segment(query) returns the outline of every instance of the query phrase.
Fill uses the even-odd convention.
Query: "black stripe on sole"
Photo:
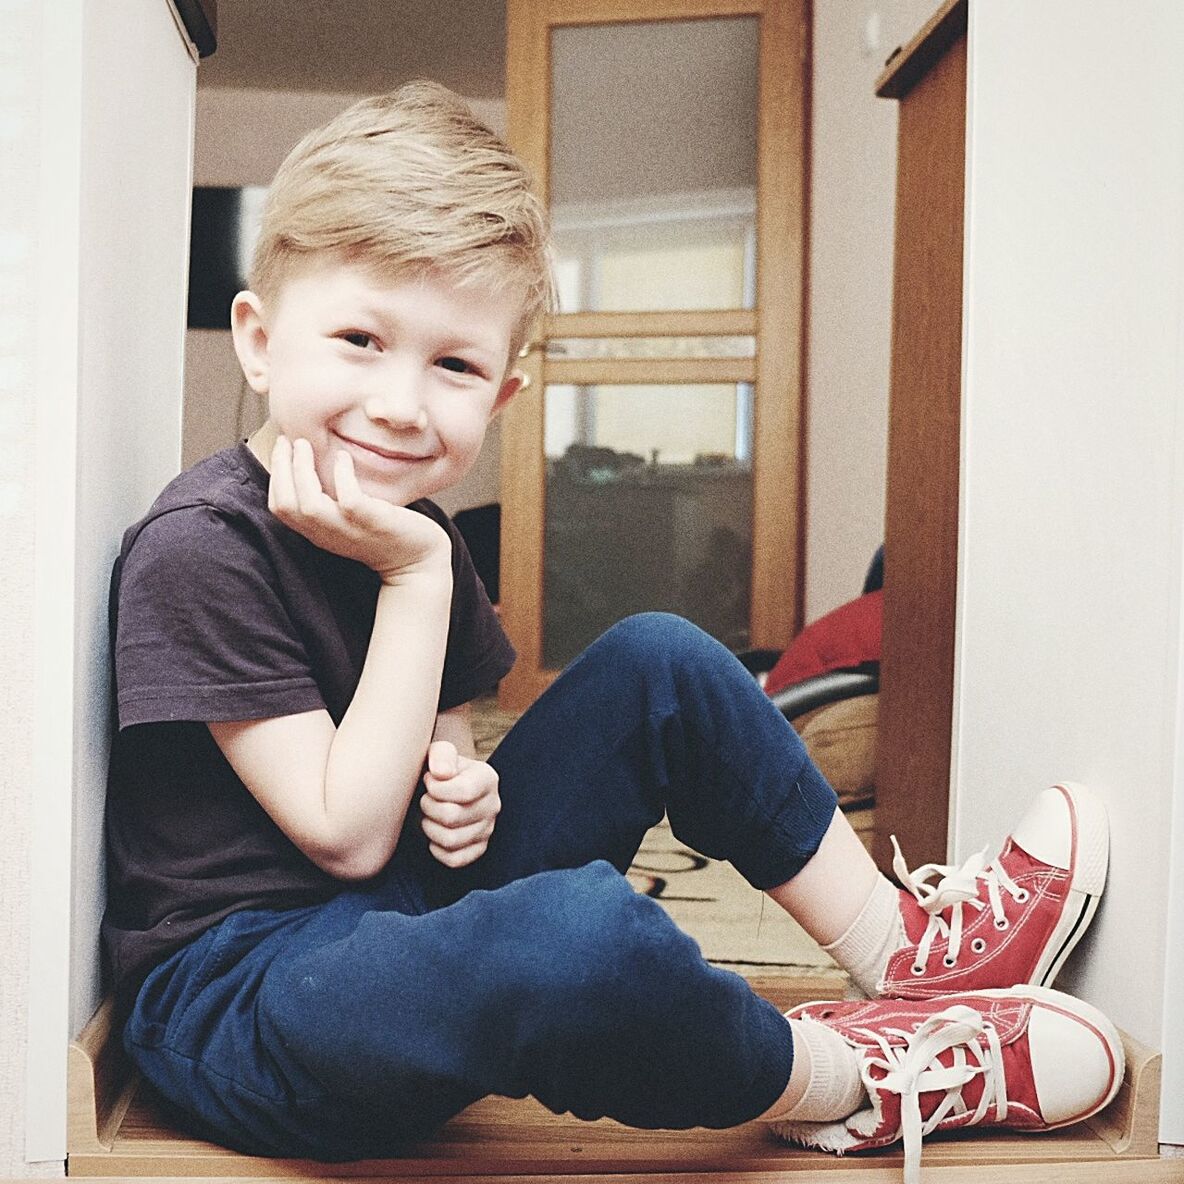
[[[1059,971],[1062,963],[1062,959],[1066,957],[1081,935],[1081,931],[1090,913],[1090,906],[1098,898],[1093,896],[1086,896],[1078,917],[1049,966],[1049,970],[1037,985],[1049,988],[1052,980]]]

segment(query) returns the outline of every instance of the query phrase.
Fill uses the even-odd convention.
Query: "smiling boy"
[[[433,269],[390,280],[332,251],[296,267],[267,309],[254,291],[239,294],[231,311],[235,343],[247,381],[269,400],[269,418],[247,446],[270,469],[269,506],[275,517],[324,550],[358,562],[380,576],[374,628],[382,644],[372,644],[359,686],[339,726],[325,710],[244,722],[210,722],[218,746],[273,820],[319,867],[343,879],[374,876],[389,860],[422,768],[427,735],[452,745],[436,749],[436,773],[473,754],[467,715],[459,708],[436,715],[449,618],[453,542],[432,518],[404,508],[460,481],[477,457],[489,421],[518,391],[522,377],[510,370],[522,313],[513,303],[496,301],[486,290],[458,288]],[[472,861],[483,852],[498,806],[496,782],[485,765],[467,761],[441,795],[424,799],[424,826],[435,856],[451,867]],[[370,714],[381,714],[386,726],[373,728]]]
[[[102,931],[132,1059],[197,1132],[249,1152],[345,1159],[392,1155],[487,1093],[535,1097],[555,1111],[649,1127],[727,1126],[764,1117],[787,1137],[842,1151],[904,1139],[913,1175],[922,1131],[980,1123],[1045,1129],[1081,1119],[1106,1103],[1121,1083],[1122,1045],[1096,1009],[1046,988],[1093,914],[1105,875],[1105,812],[1080,786],[1045,790],[994,863],[922,870],[902,893],[879,874],[796,735],[733,656],[688,622],[648,613],[617,625],[570,666],[485,762],[474,759],[467,704],[506,674],[514,657],[457,532],[430,496],[458,482],[477,457],[488,423],[522,388],[512,364],[550,293],[545,220],[518,160],[445,89],[419,83],[357,105],[300,143],[275,177],[247,290],[234,300],[231,330],[245,377],[270,407],[259,433],[180,474],[125,536],[111,586],[117,717],[108,791],[109,901]],[[624,876],[645,832],[666,813],[679,840],[734,867],[800,921],[868,993],[910,997],[779,1014],[739,977],[711,966],[656,902],[634,892]]]

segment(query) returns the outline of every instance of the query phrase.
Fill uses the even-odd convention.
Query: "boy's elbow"
[[[393,848],[386,844],[358,844],[354,843],[337,848],[322,847],[315,852],[305,852],[320,869],[336,879],[349,882],[358,882],[372,879],[383,870],[393,854]]]

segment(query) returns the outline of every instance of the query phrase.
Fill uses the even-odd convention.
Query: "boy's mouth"
[[[364,454],[384,460],[410,462],[428,459],[427,455],[400,450],[387,448],[383,446],[359,440],[337,433],[337,439],[351,449],[360,451]]]

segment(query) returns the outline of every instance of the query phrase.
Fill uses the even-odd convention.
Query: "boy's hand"
[[[496,770],[486,763],[461,756],[450,741],[435,741],[430,745],[424,781],[427,792],[421,797],[422,827],[428,839],[432,855],[445,866],[458,868],[474,862],[485,852],[501,807]]]
[[[349,454],[340,450],[335,457],[334,477],[336,498],[326,493],[317,474],[311,445],[304,438],[291,441],[281,434],[272,449],[268,507],[285,524],[325,550],[360,562],[376,571],[387,584],[416,571],[451,569],[451,544],[446,532],[427,516],[364,493],[359,486]]]

